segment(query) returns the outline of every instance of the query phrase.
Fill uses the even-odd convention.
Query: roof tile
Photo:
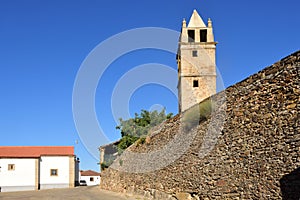
[[[90,170],[86,170],[88,171],[80,171],[82,177],[83,176],[100,176],[100,173]]]
[[[0,157],[15,158],[37,158],[43,156],[53,156],[57,155],[62,156],[73,156],[74,154],[74,147],[72,146],[0,146]]]

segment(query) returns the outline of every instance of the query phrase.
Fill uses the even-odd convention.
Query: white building
[[[98,185],[100,185],[100,182],[101,178],[100,173],[90,170],[86,170],[88,171],[80,171],[80,180],[85,180],[87,184],[87,186]]]
[[[44,189],[57,188],[64,188],[73,187],[77,184],[79,179],[78,175],[79,167],[79,163],[74,154],[74,147],[70,146],[46,146],[16,147],[2,146],[0,149],[0,192]]]

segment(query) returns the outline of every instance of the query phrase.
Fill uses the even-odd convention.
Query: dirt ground
[[[0,200],[61,200],[116,200],[135,200],[139,199],[139,200],[143,199],[143,198],[135,196],[135,197],[127,195],[128,194],[121,194],[103,190],[100,189],[99,186],[90,186],[86,187],[82,186],[82,187],[71,188],[65,189],[56,189],[46,190],[34,191],[12,192],[5,192],[0,193]]]

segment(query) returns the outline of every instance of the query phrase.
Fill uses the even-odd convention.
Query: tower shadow
[[[300,167],[288,174],[283,176],[280,180],[280,186],[283,200],[299,200],[300,198]]]

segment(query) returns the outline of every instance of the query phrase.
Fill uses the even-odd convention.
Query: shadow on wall
[[[283,176],[280,180],[280,186],[283,200],[299,200],[300,198],[300,167],[288,174]]]

